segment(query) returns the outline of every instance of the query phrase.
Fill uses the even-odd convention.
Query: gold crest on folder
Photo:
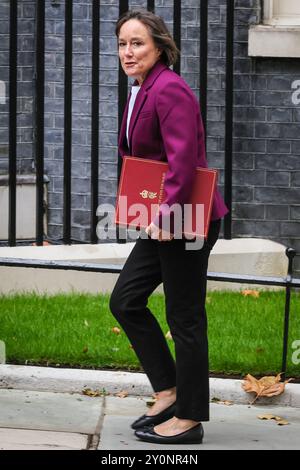
[[[158,198],[157,197],[157,192],[152,192],[145,189],[139,194],[145,199],[147,198],[152,199]]]

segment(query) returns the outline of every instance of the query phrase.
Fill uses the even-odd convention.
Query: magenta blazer
[[[165,177],[165,191],[166,197],[162,202],[170,206],[174,203],[184,204],[188,201],[197,167],[207,167],[204,133],[199,104],[197,97],[183,79],[160,60],[150,69],[137,95],[130,122],[129,131],[129,146],[127,145],[126,130],[127,117],[130,94],[126,105],[121,125],[118,145],[121,156],[128,155],[168,162],[169,168]],[[212,210],[211,220],[222,218],[228,211],[218,190],[215,194]],[[168,214],[165,208],[152,221],[161,228],[161,218]],[[133,84],[138,85],[137,80]]]

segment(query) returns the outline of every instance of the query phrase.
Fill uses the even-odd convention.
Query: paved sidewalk
[[[133,449],[160,450],[164,449],[173,450],[219,450],[266,449],[271,450],[300,449],[300,410],[289,407],[270,407],[238,405],[211,404],[211,420],[203,424],[205,433],[203,443],[195,445],[157,445],[143,442],[136,438],[129,426],[136,416],[145,412],[145,408],[137,398],[129,398],[123,399],[111,397],[107,401],[103,426],[98,450],[123,450]],[[290,424],[285,426],[278,426],[274,420],[267,421],[258,419],[257,415],[270,413],[288,420]]]
[[[92,448],[93,436],[99,435],[100,429],[100,423],[103,407],[103,398],[99,397],[92,398],[80,394],[60,393],[3,389],[0,393],[0,450],[10,450],[14,449],[53,450],[87,449]]]
[[[148,450],[168,450],[267,449],[300,449],[300,409],[288,407],[273,407],[238,405],[211,404],[211,422],[204,423],[205,435],[203,444],[186,446],[158,445],[143,442],[136,438],[129,424],[147,409],[146,402],[149,397],[132,397],[120,398],[116,397],[94,398],[84,396],[79,394],[23,391],[19,390],[0,390],[0,450],[75,450],[88,449],[128,451],[141,449]],[[290,424],[285,426],[278,426],[274,420],[268,421],[258,420],[257,415],[270,413],[288,420]]]
[[[205,435],[203,445],[178,446],[156,445],[142,442],[134,436],[130,423],[148,410],[146,403],[151,395],[151,389],[144,374],[134,374],[114,372],[57,370],[48,368],[35,368],[15,366],[0,366],[0,450],[32,449],[75,450],[85,449],[105,451],[110,450],[123,451],[139,449],[150,450],[180,450],[255,449],[284,450],[300,448],[300,406],[297,406],[300,386],[295,384],[289,387],[284,395],[268,401],[265,400],[254,406],[247,404],[250,396],[241,390],[240,381],[218,379],[212,382],[212,397],[233,400],[234,404],[229,406],[221,403],[211,403],[211,421],[204,424]],[[81,394],[82,389],[92,385],[99,390],[105,389],[108,394],[100,397],[91,397]],[[290,424],[280,427],[275,420],[266,421],[256,418],[262,414],[273,414],[287,420]],[[130,395],[124,398],[120,398],[114,395],[127,388]],[[23,371],[23,381],[21,377]]]

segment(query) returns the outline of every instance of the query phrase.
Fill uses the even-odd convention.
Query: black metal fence
[[[36,245],[42,245],[44,240],[43,225],[44,207],[44,93],[45,55],[45,0],[36,0],[36,82],[36,157]],[[73,4],[72,0],[65,0],[65,38],[64,65],[65,69],[64,88],[64,120],[63,215],[63,243],[72,244],[71,220],[72,116],[72,16]],[[18,0],[10,0],[10,47],[9,70],[9,222],[9,233],[8,240],[10,246],[16,246],[16,193],[17,159],[16,149],[17,135],[17,16]],[[98,203],[99,183],[98,179],[99,149],[99,82],[100,0],[92,0],[92,86],[91,115],[92,119],[91,140],[91,179],[90,183],[91,201],[90,242],[97,243],[96,227],[98,222],[96,214]],[[226,74],[225,79],[226,87],[225,110],[225,200],[227,207],[231,209],[232,190],[233,91],[233,78],[234,0],[227,0],[226,51]],[[217,273],[208,273],[208,280],[277,286],[285,287],[285,306],[283,324],[283,345],[281,370],[284,377],[286,372],[291,288],[300,288],[300,279],[293,279],[292,274],[295,251],[287,248],[286,253],[289,259],[287,277],[264,277]],[[0,266],[23,267],[72,270],[113,273],[119,273],[123,266],[51,261],[0,258]],[[199,31],[200,47],[200,99],[203,122],[206,127],[207,101],[207,73],[208,1],[200,1],[200,27]],[[123,112],[127,99],[128,79],[119,67],[118,96],[119,109],[118,107],[119,129]],[[173,35],[179,50],[181,47],[181,1],[173,0],[174,16]],[[224,231],[225,239],[231,239],[231,211],[225,216]],[[122,0],[118,3],[120,15],[129,9],[128,1]],[[148,0],[147,8],[155,12],[155,0]],[[180,74],[180,58],[174,66],[174,71]],[[118,176],[121,169],[121,158],[118,160]]]
[[[300,279],[293,279],[292,273],[293,271],[293,260],[295,256],[295,250],[289,248],[285,250],[288,258],[288,271],[286,277],[270,277],[247,275],[208,272],[207,279],[213,281],[247,284],[264,285],[281,287],[285,287],[285,303],[283,319],[283,337],[282,360],[281,367],[282,377],[284,380],[286,376],[287,362],[288,342],[290,311],[290,305],[291,289],[296,288],[300,288]],[[9,258],[0,258],[0,266],[48,269],[71,270],[100,273],[113,273],[117,274],[121,272],[123,266],[110,264],[86,263],[40,260]]]
[[[44,100],[45,70],[45,0],[36,0],[36,37],[35,66],[36,72],[35,87],[36,99],[35,116],[36,128],[35,139],[36,171],[36,245],[42,245],[44,238],[43,222],[44,214]],[[72,244],[71,211],[72,127],[72,27],[73,0],[65,0],[65,8],[64,91],[64,137],[63,146],[64,150],[63,183],[63,243]],[[10,246],[16,246],[16,192],[17,170],[17,68],[18,20],[17,22],[18,0],[11,0],[10,5],[9,87],[9,201],[8,242]],[[91,119],[91,171],[90,190],[91,198],[90,243],[97,243],[96,227],[98,222],[96,213],[98,204],[99,186],[98,176],[99,158],[99,121],[101,117],[99,113],[99,70],[100,56],[99,52],[100,32],[100,0],[92,0],[92,42]],[[225,200],[227,207],[231,210],[232,178],[232,132],[233,110],[233,44],[234,0],[228,0],[227,6],[226,60],[225,141]],[[200,27],[199,31],[200,47],[200,65],[199,69],[200,85],[200,98],[203,121],[206,127],[207,98],[208,1],[200,1]],[[119,65],[118,98],[118,115],[119,129],[128,94],[128,79]],[[173,0],[173,35],[179,50],[181,47],[181,1]],[[224,224],[224,238],[231,239],[231,211],[229,211]],[[127,0],[121,0],[118,5],[120,14],[128,10],[129,4]],[[148,0],[147,8],[155,12],[155,0]],[[173,68],[180,75],[181,65],[180,58]],[[118,178],[121,170],[121,157],[118,161]]]

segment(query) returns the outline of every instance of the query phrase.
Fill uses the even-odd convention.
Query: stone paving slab
[[[240,405],[235,404],[230,406],[211,403],[211,421],[204,423],[205,437],[202,445],[163,445],[146,443],[136,438],[133,431],[130,427],[131,422],[146,411],[147,407],[143,404],[143,400],[111,397],[106,397],[106,410],[98,450],[132,450],[136,449],[151,450],[160,450],[164,449],[177,450],[205,450],[226,449],[231,450],[248,449],[252,450],[257,449],[300,449],[300,410],[291,407],[267,406],[258,405],[254,406]],[[258,415],[267,413],[282,417],[291,423],[285,426],[279,426],[274,420],[266,421],[258,419]]]
[[[281,450],[300,449],[300,408],[259,404],[253,406],[236,404],[229,406],[219,403],[211,403],[211,422],[204,423],[205,437],[202,445],[157,445],[141,441],[135,437],[130,425],[138,416],[146,413],[149,396],[119,398],[115,396],[98,397],[94,398],[75,393],[38,392],[8,389],[1,389],[0,394],[0,449],[86,449],[88,440],[92,449],[97,443],[97,435],[100,431],[99,450],[162,450],[180,450],[255,449]],[[274,420],[262,421],[256,417],[261,414],[273,414],[287,420],[290,424],[280,427]]]
[[[62,432],[42,431],[22,429],[0,428],[0,450],[79,450],[86,449],[87,445],[87,436],[82,434],[68,433]]]
[[[94,434],[102,412],[103,401],[103,397],[90,397],[79,394],[73,394],[16,390],[10,390],[0,389],[0,428],[13,428],[39,430],[69,432],[87,434]]]

